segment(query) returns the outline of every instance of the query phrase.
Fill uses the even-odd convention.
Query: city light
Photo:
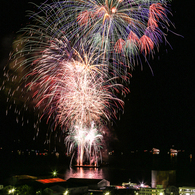
[[[57,175],[57,171],[55,169],[52,173],[53,177],[56,177]]]
[[[8,193],[9,194],[14,194],[15,190],[15,188],[13,188],[9,190]]]
[[[62,194],[64,195],[68,195],[68,190],[67,190]]]

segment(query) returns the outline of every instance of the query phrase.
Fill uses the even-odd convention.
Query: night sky
[[[168,33],[167,39],[171,46],[162,44],[160,48],[160,52],[155,55],[154,59],[148,60],[153,71],[153,75],[147,64],[143,62],[143,71],[140,66],[136,66],[129,88],[131,92],[126,98],[126,102],[124,115],[121,116],[121,120],[115,121],[114,129],[118,140],[117,145],[128,150],[137,149],[151,149],[154,147],[166,150],[170,149],[173,144],[176,149],[189,150],[195,153],[195,129],[194,120],[195,122],[194,107],[195,93],[194,86],[195,82],[194,75],[195,70],[194,63],[194,36],[195,32],[194,23],[194,9],[192,5],[186,1],[180,0],[173,0],[171,7],[173,16],[170,18],[176,28],[170,27],[171,32]],[[34,9],[33,6],[22,0],[2,0],[0,8],[0,15],[1,21],[0,26],[0,57],[1,83],[2,81],[3,68],[8,60],[8,55],[11,50],[11,44],[16,35],[15,33],[28,22],[28,18],[25,17],[27,9]],[[20,139],[22,143],[26,144],[33,138],[34,132],[33,127],[26,127],[25,131],[16,124],[14,114],[5,115],[6,105],[4,92],[0,92],[1,101],[0,122],[1,120],[0,135],[0,146],[5,146],[12,145],[15,140]],[[36,0],[35,3],[40,4],[41,1]]]

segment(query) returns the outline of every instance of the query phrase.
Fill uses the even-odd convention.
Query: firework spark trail
[[[159,49],[159,44],[163,42],[167,42],[166,35],[163,31],[164,29],[168,31],[168,28],[171,23],[168,17],[170,13],[167,7],[167,1],[163,0],[133,0],[129,1],[125,0],[96,0],[84,1],[76,0],[72,1],[68,0],[64,0],[50,5],[46,4],[43,7],[43,12],[49,9],[52,13],[48,20],[52,18],[58,28],[52,32],[54,35],[59,33],[59,31],[65,32],[68,39],[75,45],[81,38],[86,40],[86,42],[94,48],[98,47],[100,51],[105,53],[105,59],[109,60],[111,58],[118,60],[123,60],[125,65],[128,65],[131,69],[141,54],[145,57],[148,55],[153,55],[155,51],[155,48]],[[118,64],[117,68],[114,64],[112,68],[120,72],[124,67]]]
[[[56,56],[57,51],[61,49],[58,44],[57,39],[54,47],[54,40],[51,47],[42,52],[42,58],[37,59],[34,63],[35,67],[28,75],[28,80],[31,80],[26,86],[30,89],[36,89],[33,96],[37,101],[36,107],[44,107],[43,112],[49,115],[49,120],[54,112],[56,116],[55,117],[56,125],[61,124],[61,126],[67,126],[70,121],[74,124],[77,121],[87,124],[94,120],[99,121],[103,118],[110,120],[118,107],[123,107],[124,102],[121,99],[117,98],[115,94],[120,92],[128,93],[128,90],[120,84],[116,84],[116,78],[111,77],[99,69],[107,65],[103,64],[90,64],[96,59],[92,59],[96,56],[92,53],[87,54],[83,52],[84,59],[75,49],[71,60],[62,59],[60,62]],[[52,62],[45,67],[48,61]],[[54,54],[52,49],[56,52]]]
[[[101,156],[101,142],[103,138],[103,137],[100,132],[100,129],[99,132],[95,126],[94,122],[91,122],[90,126],[89,127],[81,125],[75,125],[70,129],[66,138],[65,139],[66,145],[67,143],[68,153],[72,153],[76,147],[77,149],[78,147],[78,154],[79,158],[77,160],[77,165],[83,165],[83,158],[85,152],[91,166],[91,164],[93,160],[95,166],[99,165],[98,164],[98,156]]]

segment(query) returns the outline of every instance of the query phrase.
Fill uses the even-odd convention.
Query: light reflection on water
[[[104,178],[104,174],[102,169],[96,168],[89,168],[77,167],[75,168],[71,168],[66,170],[65,175],[65,180],[69,179],[70,178],[89,178],[98,179],[102,179]]]
[[[136,180],[135,173],[137,177],[140,177],[140,173],[138,172],[130,171],[126,169],[116,168],[112,167],[114,168],[108,167],[98,168],[74,167],[75,168],[70,168],[66,169],[64,176],[64,179],[67,180],[70,178],[76,178],[101,179],[105,179],[109,181],[112,185],[121,184],[124,182],[129,181],[129,179],[132,179],[132,181],[137,182]]]

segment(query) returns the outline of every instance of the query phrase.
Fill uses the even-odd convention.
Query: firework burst
[[[114,116],[115,110],[119,107],[123,108],[124,102],[115,95],[120,92],[128,93],[128,90],[120,84],[116,84],[116,78],[110,76],[103,71],[106,67],[106,65],[102,63],[94,64],[92,63],[102,56],[97,56],[93,53],[86,54],[82,49],[82,56],[75,48],[72,53],[72,57],[69,59],[63,58],[59,62],[57,51],[62,49],[59,46],[59,40],[54,40],[48,49],[42,52],[42,57],[33,62],[35,67],[32,70],[27,77],[27,84],[26,86],[29,90],[34,89],[33,97],[36,102],[36,107],[40,107],[43,108],[43,115],[48,115],[48,119],[55,117],[56,126],[57,125],[61,124],[62,127],[71,125],[75,123],[75,121],[80,121],[85,124],[89,124],[92,121],[101,121],[101,118],[109,120]],[[65,56],[70,56],[67,52]]]
[[[55,127],[60,124],[62,127],[69,126],[77,121],[88,124],[92,121],[100,121],[100,119],[108,120],[116,118],[116,109],[123,109],[124,102],[115,95],[121,93],[126,94],[129,90],[122,85],[117,83],[119,77],[128,80],[128,76],[115,73],[109,69],[107,64],[104,59],[104,53],[99,53],[98,48],[95,49],[87,43],[84,44],[82,40],[80,40],[79,44],[72,48],[72,44],[68,39],[66,35],[63,31],[55,36],[52,32],[58,29],[55,24],[50,21],[49,26],[47,18],[36,16],[36,25],[31,25],[19,31],[23,34],[20,39],[15,42],[16,48],[13,58],[14,69],[21,74],[20,79],[15,82],[21,83],[22,89],[24,93],[30,95],[27,99],[39,109],[42,113],[40,118],[47,116],[48,120],[55,120]]]
[[[159,49],[161,42],[167,42],[166,35],[163,31],[168,29],[170,23],[168,16],[170,13],[165,0],[91,0],[87,1],[77,0],[65,0],[63,1],[55,1],[50,4],[44,3],[38,7],[39,13],[29,12],[33,24],[28,25],[19,32],[23,35],[14,43],[16,49],[14,53],[11,57],[10,69],[16,73],[12,79],[18,86],[13,91],[9,90],[8,94],[13,97],[15,93],[23,92],[21,95],[26,107],[29,102],[41,112],[40,119],[45,116],[50,123],[55,127],[60,126],[62,130],[66,129],[68,134],[65,140],[68,149],[68,153],[72,153],[76,145],[77,149],[77,164],[82,166],[84,153],[89,161],[93,160],[97,164],[100,154],[101,142],[103,138],[101,132],[101,128],[105,125],[105,121],[114,121],[117,117],[117,111],[124,108],[124,102],[121,97],[129,92],[128,88],[121,84],[124,80],[125,85],[129,80],[134,66],[140,59],[140,55],[144,55],[145,60],[148,55],[154,56],[155,48]],[[6,73],[7,80],[9,81],[9,75]]]
[[[78,155],[77,161],[77,165],[82,166],[83,164],[84,158],[83,160],[84,153],[87,158],[89,162],[90,166],[93,162],[96,167],[98,165],[99,157],[101,161],[101,148],[102,144],[101,144],[103,137],[100,132],[101,128],[99,127],[100,130],[98,130],[95,126],[94,122],[91,122],[90,126],[89,127],[81,125],[82,124],[75,125],[70,129],[66,138],[65,137],[65,141],[67,145],[67,149],[68,154],[73,152],[76,147],[77,149],[77,157]]]
[[[52,31],[53,35],[59,34],[59,31],[63,31],[66,35],[73,45],[77,45],[80,39],[85,39],[85,41],[95,49],[98,47],[100,51],[105,54],[104,58],[108,61],[110,59],[114,59],[117,61],[122,61],[125,66],[118,63],[116,67],[113,63],[112,68],[120,72],[122,69],[126,71],[126,66],[133,68],[141,53],[145,58],[148,54],[154,56],[155,48],[159,49],[159,44],[163,42],[167,42],[166,35],[163,31],[163,29],[168,30],[169,24],[171,23],[168,17],[170,13],[167,7],[166,1],[162,0],[150,0],[146,1],[132,0],[129,1],[125,0],[100,0],[80,1],[81,0],[70,1],[66,0],[48,5],[44,4],[42,11],[44,12],[49,11],[52,13],[48,19],[48,20],[52,19],[56,26],[58,27],[56,31]]]

